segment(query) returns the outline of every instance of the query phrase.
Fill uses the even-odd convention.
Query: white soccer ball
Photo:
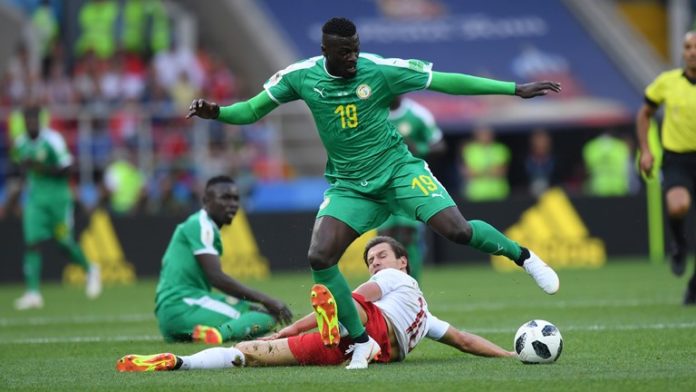
[[[563,346],[563,341],[560,332],[556,326],[544,320],[531,320],[520,327],[517,332],[514,339],[514,347],[518,357],[524,364],[550,363],[556,361],[561,354]]]

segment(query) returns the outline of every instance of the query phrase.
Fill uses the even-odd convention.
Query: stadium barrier
[[[553,189],[538,199],[527,197],[512,197],[504,202],[474,203],[459,202],[460,208],[467,218],[487,220],[512,238],[531,248],[558,267],[600,267],[608,257],[648,255],[648,247],[645,194],[611,198],[568,197],[559,189]],[[100,210],[89,217],[76,216],[76,233],[87,255],[101,264],[106,282],[128,282],[137,278],[157,276],[163,254],[174,229],[183,217],[159,216],[111,216]],[[266,213],[240,214],[233,225],[223,231],[225,254],[222,267],[231,275],[243,278],[263,278],[271,272],[294,270],[308,270],[306,255],[315,212],[270,212]],[[4,269],[0,282],[19,282],[22,278],[22,239],[21,224],[15,217],[0,221],[0,238],[3,238],[2,257]],[[428,263],[443,263],[462,262],[473,263],[489,262],[487,256],[470,248],[456,245],[428,231]],[[66,266],[66,259],[55,245],[50,245],[44,257],[43,279],[51,280],[81,281],[79,273]],[[361,270],[360,252],[354,252],[343,271],[353,272]],[[494,266],[504,269],[513,265],[506,261],[500,263],[494,259]],[[691,233],[694,226],[690,221]]]

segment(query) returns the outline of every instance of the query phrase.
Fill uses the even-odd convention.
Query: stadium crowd
[[[258,180],[281,180],[293,177],[294,169],[271,153],[277,131],[268,123],[240,127],[213,122],[203,124],[184,121],[185,109],[194,97],[205,96],[216,102],[232,102],[243,97],[243,79],[234,74],[216,53],[202,46],[190,48],[180,42],[174,29],[175,21],[162,0],[91,0],[83,3],[77,14],[78,34],[73,41],[64,39],[60,1],[37,0],[19,3],[37,29],[33,47],[27,39],[18,45],[0,82],[0,111],[8,120],[0,125],[5,136],[0,139],[0,151],[11,155],[13,139],[24,130],[19,108],[27,101],[38,97],[46,109],[44,121],[63,135],[77,162],[71,177],[78,200],[90,208],[111,197],[111,209],[118,213],[140,212],[186,214],[196,207],[204,179],[219,173],[227,173],[237,178],[244,200]],[[496,138],[496,130],[489,128],[484,133],[474,129],[470,138],[465,132],[447,136],[451,151],[439,163],[456,174],[440,176],[455,189],[460,189],[460,197],[473,201],[498,200],[509,196],[511,192],[538,194],[550,186],[561,184],[573,191],[597,195],[622,195],[635,192],[639,184],[632,168],[633,156],[631,142],[609,135],[590,145],[572,162],[564,154],[554,153],[552,133],[542,130],[525,134],[525,144],[505,145],[510,138]],[[4,159],[0,166],[0,210],[19,212],[19,208],[8,204],[18,172],[16,162]]]
[[[44,122],[62,134],[78,163],[72,177],[78,197],[88,206],[93,206],[105,191],[116,192],[115,183],[127,193],[135,193],[129,188],[140,187],[146,202],[112,205],[116,212],[134,211],[138,207],[152,213],[188,213],[197,204],[203,179],[224,172],[239,178],[242,191],[248,191],[254,179],[275,176],[268,163],[268,152],[272,129],[262,124],[247,128],[206,124],[202,142],[203,154],[194,153],[194,134],[191,122],[182,121],[184,110],[193,98],[202,94],[224,103],[239,98],[241,81],[213,52],[203,47],[189,48],[179,43],[165,4],[159,0],[135,1],[93,0],[83,3],[78,15],[80,33],[70,47],[60,35],[59,2],[39,1],[22,3],[39,33],[34,48],[25,39],[18,45],[0,82],[0,111],[7,120],[0,123],[4,136],[0,142],[0,150],[10,155],[14,139],[25,130],[20,108],[29,101],[38,100],[45,107]],[[0,200],[7,198],[19,173],[17,163],[10,160],[1,163]],[[90,162],[87,175],[79,170],[86,160]]]

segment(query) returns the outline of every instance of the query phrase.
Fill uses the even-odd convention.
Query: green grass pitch
[[[45,307],[41,310],[19,312],[12,310],[12,301],[23,291],[20,285],[0,285],[0,390],[61,391],[88,390],[113,391],[158,390],[351,391],[361,390],[496,391],[641,391],[645,390],[696,391],[696,307],[683,307],[681,301],[687,278],[674,278],[666,265],[652,265],[645,261],[612,260],[605,268],[593,270],[560,270],[561,291],[555,296],[544,295],[525,273],[497,273],[487,266],[456,266],[426,269],[422,286],[432,312],[455,326],[481,335],[510,350],[516,328],[529,319],[541,318],[556,323],[564,338],[564,351],[558,362],[550,365],[524,365],[515,359],[488,359],[462,354],[449,347],[430,341],[423,342],[403,363],[371,366],[367,371],[349,372],[341,367],[322,367],[250,368],[202,371],[120,374],[114,370],[116,360],[124,354],[166,352],[189,354],[206,347],[192,344],[166,344],[160,340],[152,311],[155,281],[141,281],[135,285],[107,287],[101,298],[88,301],[80,288],[44,284]],[[297,317],[311,311],[306,295],[312,283],[310,273],[302,274],[277,274],[268,280],[247,283],[287,301]],[[362,280],[350,279],[354,285]]]

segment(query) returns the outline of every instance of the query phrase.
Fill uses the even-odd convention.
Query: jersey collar
[[[682,76],[693,85],[696,85],[696,79],[691,78],[690,79],[686,73],[686,71],[683,71]]]
[[[330,73],[326,67],[326,58],[323,58],[322,65],[323,68],[326,74],[327,75],[332,78],[335,79],[343,79],[342,77],[333,75],[331,74]]]

